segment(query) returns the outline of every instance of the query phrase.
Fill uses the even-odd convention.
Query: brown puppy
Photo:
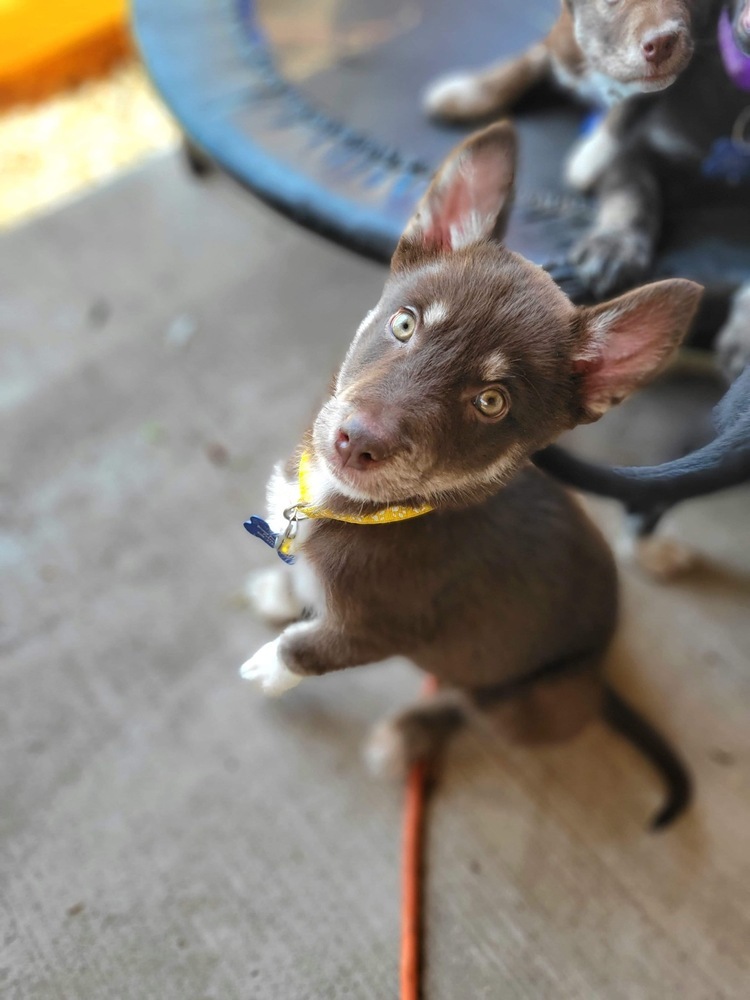
[[[563,0],[560,17],[546,38],[519,56],[480,71],[459,73],[438,79],[426,91],[424,102],[428,114],[446,120],[460,122],[506,113],[535,85],[550,79],[583,100],[599,104],[612,105],[637,94],[658,92],[673,83],[689,62],[693,52],[691,9],[697,0]]]
[[[308,677],[401,654],[438,678],[443,691],[434,701],[407,711],[380,730],[376,747],[386,768],[431,751],[473,712],[481,713],[519,740],[536,741],[570,736],[603,711],[614,727],[628,732],[666,773],[672,796],[656,823],[669,821],[688,800],[688,778],[661,739],[602,683],[602,662],[617,623],[617,573],[608,546],[571,495],[529,465],[529,455],[578,423],[593,421],[663,367],[685,332],[701,295],[698,285],[678,280],[657,283],[593,309],[576,309],[543,270],[504,248],[498,240],[509,212],[515,165],[515,138],[511,126],[502,122],[468,139],[444,164],[400,240],[381,300],[363,321],[338,374],[335,386],[306,439],[300,480],[300,453],[271,479],[269,521],[278,532],[295,523],[298,566],[277,568],[255,581],[256,607],[271,620],[301,618],[247,661],[240,672],[270,693],[282,691]]]

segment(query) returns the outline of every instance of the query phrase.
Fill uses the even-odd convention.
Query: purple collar
[[[750,57],[741,52],[735,41],[728,11],[726,7],[722,12],[719,22],[718,38],[720,51],[726,72],[731,79],[738,88],[750,92]]]

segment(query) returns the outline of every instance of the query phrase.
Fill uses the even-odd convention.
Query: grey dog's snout
[[[672,31],[665,32],[654,32],[643,39],[641,46],[645,59],[657,67],[667,62],[673,55],[680,39],[679,33]]]

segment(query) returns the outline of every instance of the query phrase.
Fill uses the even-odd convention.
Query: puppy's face
[[[470,138],[444,164],[402,236],[381,300],[362,322],[339,373],[333,394],[314,423],[313,446],[337,491],[352,500],[392,503],[413,499],[430,502],[470,502],[502,487],[534,452],[574,424],[595,419],[662,365],[683,332],[697,301],[697,287],[687,282],[664,282],[595,309],[576,309],[543,270],[504,248],[498,238],[508,213],[515,161],[515,134],[502,122]],[[611,351],[610,340],[621,332],[624,341]]]
[[[315,451],[323,458],[343,492],[353,498],[383,502],[418,496],[435,500],[449,492],[474,492],[479,485],[501,483],[511,477],[530,453],[574,423],[570,380],[560,377],[560,352],[571,352],[576,336],[576,311],[545,272],[495,243],[484,242],[393,273],[379,302],[363,321],[337,378],[335,392],[316,421],[314,432]]]
[[[691,6],[696,0],[566,0],[572,13],[576,39],[590,66],[619,84],[624,97],[634,93],[655,92],[671,85],[687,66],[693,53]]]

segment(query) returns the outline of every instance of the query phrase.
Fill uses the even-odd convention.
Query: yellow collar
[[[295,507],[297,513],[312,519],[328,519],[356,524],[386,524],[414,518],[428,513],[434,509],[428,503],[417,507],[396,504],[387,506],[371,514],[341,514],[322,507],[315,506],[312,502],[310,483],[311,473],[311,457],[309,451],[304,451],[300,457],[298,477],[299,481],[300,500]]]

